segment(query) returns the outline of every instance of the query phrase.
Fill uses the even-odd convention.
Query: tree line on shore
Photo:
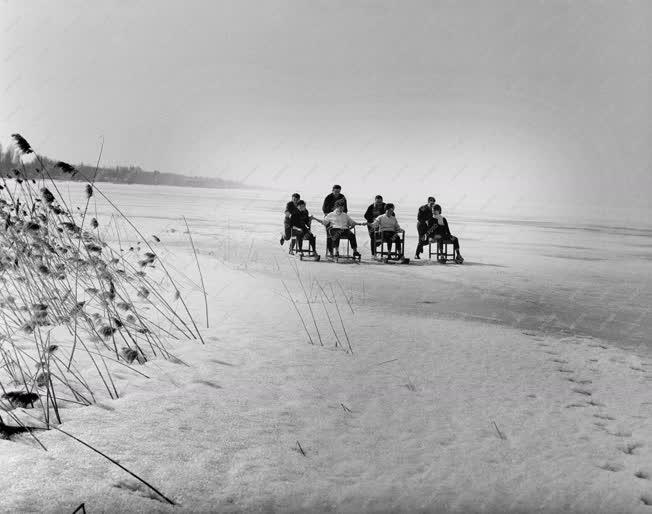
[[[95,177],[95,181],[131,184],[164,185],[191,187],[216,188],[239,188],[247,187],[238,182],[212,177],[191,176],[174,173],[154,171],[147,171],[138,166],[128,166],[100,167],[96,169],[95,165],[90,165],[82,163],[73,165],[79,173],[72,174],[64,172],[61,168],[57,167],[57,160],[40,155],[41,160],[53,179],[79,181],[83,181],[85,177]],[[28,179],[36,177],[38,173],[36,170],[41,167],[38,161],[23,164],[18,155],[11,146],[5,152],[0,144],[0,173],[5,176],[11,174],[14,169],[20,170],[22,176]]]

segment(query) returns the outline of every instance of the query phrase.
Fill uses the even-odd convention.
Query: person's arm
[[[348,209],[346,197],[343,195],[342,194],[342,199],[344,204],[343,207],[343,211],[344,213],[348,213]]]
[[[311,215],[310,218],[311,221],[316,221],[321,224],[324,225],[324,221],[320,220],[320,219],[315,217]]]
[[[372,222],[370,226],[376,231],[377,231],[380,223],[380,216],[379,216]]]
[[[403,233],[405,232],[404,229],[401,228],[398,222],[396,217],[394,217],[395,229],[396,232],[399,233]]]
[[[445,233],[447,237],[451,235],[451,232],[450,232],[448,223],[446,218],[444,216],[443,221],[443,222]]]

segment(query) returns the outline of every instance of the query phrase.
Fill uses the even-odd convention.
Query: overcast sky
[[[432,193],[448,204],[476,207],[536,203],[564,206],[594,204],[648,206],[652,192],[652,1],[636,1],[360,1],[66,1],[48,2],[0,0],[0,140],[5,147],[11,133],[20,131],[41,153],[70,162],[95,162],[101,135],[105,142],[103,165],[135,164],[147,169],[230,178],[292,190],[328,192],[335,181],[349,193],[422,196]]]

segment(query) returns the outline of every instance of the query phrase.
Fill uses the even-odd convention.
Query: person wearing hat
[[[433,208],[436,202],[435,197],[429,196],[426,204],[418,208],[417,219],[418,243],[415,254],[415,259],[419,259],[424,247],[427,243],[427,235],[434,223],[433,216]]]
[[[381,195],[377,195],[373,204],[369,205],[364,215],[364,217],[369,224],[373,223],[378,217],[386,212],[386,205],[383,201],[383,197]],[[370,239],[371,245],[371,251],[372,255],[376,255],[376,246],[374,243],[374,230],[371,225],[368,225],[368,231]]]
[[[300,199],[300,193],[293,193],[291,201],[286,204],[284,224],[284,231],[281,236],[280,240],[280,244],[283,245],[285,241],[289,240],[291,237],[291,231],[292,227],[291,222],[291,216],[298,210],[297,205]]]
[[[322,210],[325,217],[329,214],[334,211],[336,201],[342,203],[342,212],[346,213],[348,212],[347,203],[345,196],[341,192],[341,185],[335,184],[332,188],[332,192],[326,196],[323,203]],[[327,251],[332,255],[332,242],[331,238],[327,236],[327,244],[326,242]]]

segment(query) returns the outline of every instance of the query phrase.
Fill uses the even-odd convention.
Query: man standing
[[[417,228],[419,241],[416,250],[415,259],[420,259],[420,254],[422,253],[424,245],[427,243],[427,234],[433,225],[434,222],[433,217],[433,208],[436,202],[435,198],[431,196],[432,197],[428,197],[427,204],[420,206],[417,215]]]
[[[347,204],[345,196],[341,192],[341,185],[335,184],[332,189],[332,193],[326,196],[323,203],[322,210],[325,217],[329,214],[334,211],[336,201],[342,203],[342,212],[347,213],[348,211]],[[332,242],[331,238],[327,236],[327,251],[332,255]]]
[[[370,225],[372,223],[381,215],[386,213],[386,205],[383,201],[383,197],[381,195],[377,195],[373,204],[369,205],[364,215],[364,217]],[[376,253],[376,246],[374,243],[374,229],[368,224],[368,231],[370,239],[371,251],[373,257]]]
[[[337,184],[332,187],[332,193],[326,196],[323,203],[322,210],[325,216],[334,211],[335,202],[341,201],[343,204],[342,210],[344,213],[348,213],[347,202],[345,196],[341,192],[341,186]]]
[[[283,245],[285,241],[291,239],[291,215],[298,211],[297,206],[300,199],[300,193],[293,193],[291,201],[286,204],[284,224],[284,231],[281,236],[280,240],[280,244]]]

